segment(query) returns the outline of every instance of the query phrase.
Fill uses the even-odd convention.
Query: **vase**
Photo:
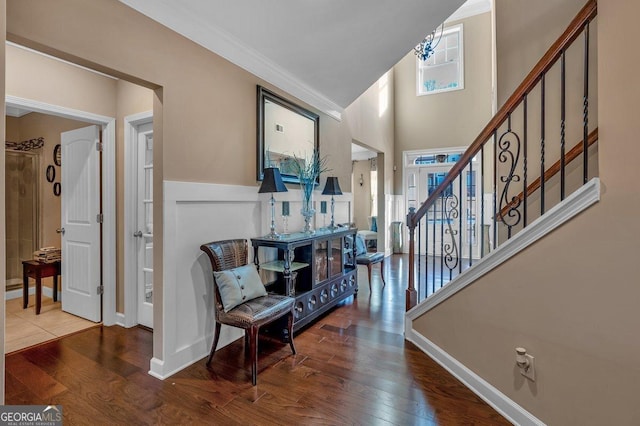
[[[313,198],[312,200],[313,190],[315,185],[315,181],[306,182],[301,179],[300,185],[302,196],[302,204],[301,213],[304,219],[305,224],[303,230],[304,233],[313,235],[314,231],[311,225],[311,221],[315,214],[315,210],[313,207]]]

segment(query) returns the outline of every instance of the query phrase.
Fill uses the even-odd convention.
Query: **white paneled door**
[[[99,129],[97,125],[61,133],[62,157],[61,199],[62,263],[62,310],[95,322],[101,321],[101,274],[100,251],[100,174]]]
[[[137,198],[136,202],[137,210],[136,220],[137,226],[134,235],[137,239],[137,253],[138,323],[153,329],[153,182],[153,123],[147,123],[138,126],[137,149]]]

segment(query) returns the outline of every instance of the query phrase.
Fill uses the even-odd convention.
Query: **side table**
[[[41,305],[42,287],[41,280],[42,278],[53,277],[53,298],[54,302],[57,302],[58,285],[58,277],[61,273],[61,261],[57,261],[46,263],[33,260],[22,261],[23,267],[23,309],[28,308],[28,298],[29,278],[35,279],[36,289],[36,315],[40,315]]]

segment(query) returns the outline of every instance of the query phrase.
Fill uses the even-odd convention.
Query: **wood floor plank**
[[[288,345],[268,337],[260,337],[258,384],[252,387],[250,368],[242,338],[218,350],[210,367],[202,359],[163,381],[148,375],[149,361],[153,355],[153,333],[143,328],[97,327],[6,356],[6,404],[62,404],[65,424],[77,425],[100,424],[135,424],[305,425],[309,424],[406,425],[499,425],[508,424],[502,417],[414,345],[404,340],[404,283],[403,258],[394,256],[385,266],[386,287],[381,290],[375,273],[373,291],[362,286],[357,299],[351,298],[294,335],[297,352],[294,356]]]

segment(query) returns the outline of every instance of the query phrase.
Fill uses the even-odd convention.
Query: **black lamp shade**
[[[282,180],[279,169],[277,168],[265,168],[263,180],[259,190],[259,193],[287,192],[288,191]]]
[[[324,195],[342,195],[342,192],[339,185],[338,178],[336,177],[327,177],[326,183],[324,189],[322,193]]]

